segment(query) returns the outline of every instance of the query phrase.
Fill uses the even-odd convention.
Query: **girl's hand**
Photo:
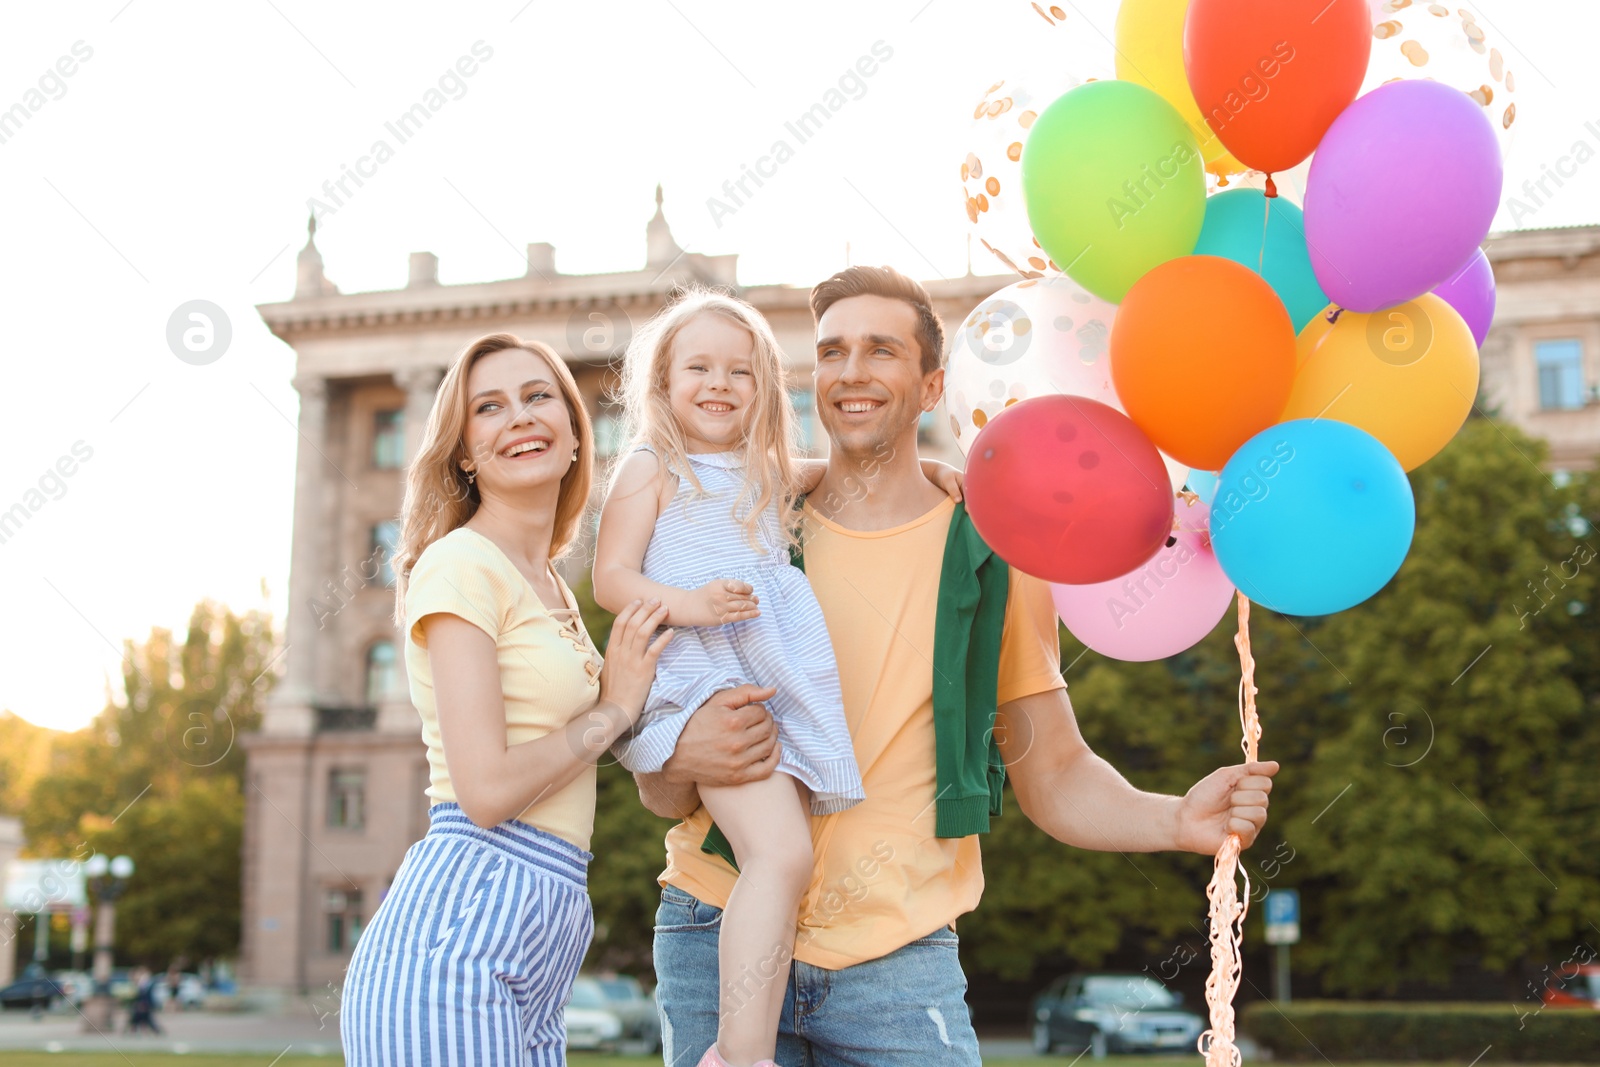
[[[949,465],[934,460],[924,460],[921,464],[924,475],[947,494],[952,500],[959,503],[963,498],[964,476],[962,471]]]
[[[749,584],[733,579],[715,579],[694,590],[688,600],[687,610],[678,612],[672,620],[677,625],[700,626],[715,626],[759,617],[758,598]]]
[[[627,714],[630,723],[637,720],[650,691],[659,657],[675,633],[670,628],[652,640],[656,629],[666,620],[667,608],[655,599],[645,604],[636,600],[624,608],[613,623],[601,676],[600,701],[612,703]]]

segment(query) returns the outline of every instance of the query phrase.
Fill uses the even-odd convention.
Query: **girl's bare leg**
[[[780,771],[763,780],[732,787],[700,787],[701,800],[733,848],[740,874],[723,914],[719,942],[720,1003],[718,1049],[732,1067],[745,1067],[775,1056],[776,1035],[790,969],[799,903],[813,874],[809,791],[799,781]]]

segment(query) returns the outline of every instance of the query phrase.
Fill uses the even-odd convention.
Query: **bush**
[[[1344,1059],[1420,1060],[1458,1059],[1472,1062],[1489,1051],[1485,1061],[1552,1062],[1592,1061],[1600,1047],[1600,1014],[1574,1009],[1543,1009],[1530,1001],[1526,1006],[1486,1004],[1303,1002],[1282,1006],[1259,1000],[1242,1009],[1240,1028],[1279,1059],[1337,1061]]]

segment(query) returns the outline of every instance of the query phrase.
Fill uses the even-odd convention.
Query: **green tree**
[[[84,856],[87,849],[132,856],[138,867],[119,905],[118,949],[156,965],[181,953],[194,958],[231,952],[237,947],[240,903],[243,752],[236,739],[258,725],[261,705],[273,682],[269,669],[275,653],[271,617],[261,610],[239,614],[209,601],[196,605],[181,643],[167,629],[153,628],[147,641],[124,643],[122,700],[111,700],[87,728],[54,741],[46,771],[35,781],[22,815],[30,853],[41,856]]]
[[[137,870],[117,908],[116,940],[120,957],[161,968],[178,955],[187,956],[190,962],[234,954],[239,946],[243,804],[237,778],[223,775],[193,778],[180,784],[172,796],[144,797],[113,824],[96,822],[88,827],[88,847],[110,856],[126,854],[136,858]]]
[[[35,725],[6,710],[0,713],[0,814],[19,816],[34,785],[48,767],[51,747],[59,735],[58,731]]]

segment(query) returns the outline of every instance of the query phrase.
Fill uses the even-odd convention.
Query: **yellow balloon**
[[[1415,469],[1441,451],[1469,415],[1479,384],[1479,359],[1471,330],[1454,308],[1436,295],[1426,294],[1411,302],[1371,314],[1342,311],[1332,325],[1320,314],[1300,332],[1302,360],[1282,421],[1323,417],[1345,422],[1374,435],[1393,453],[1407,472]]]
[[[1201,146],[1207,170],[1222,177],[1243,172],[1248,169],[1230,154],[1204,120],[1188,83],[1183,54],[1184,22],[1190,0],[1123,0],[1116,22],[1115,33],[1117,54],[1115,66],[1117,79],[1137,83],[1154,91],[1177,109]]]

